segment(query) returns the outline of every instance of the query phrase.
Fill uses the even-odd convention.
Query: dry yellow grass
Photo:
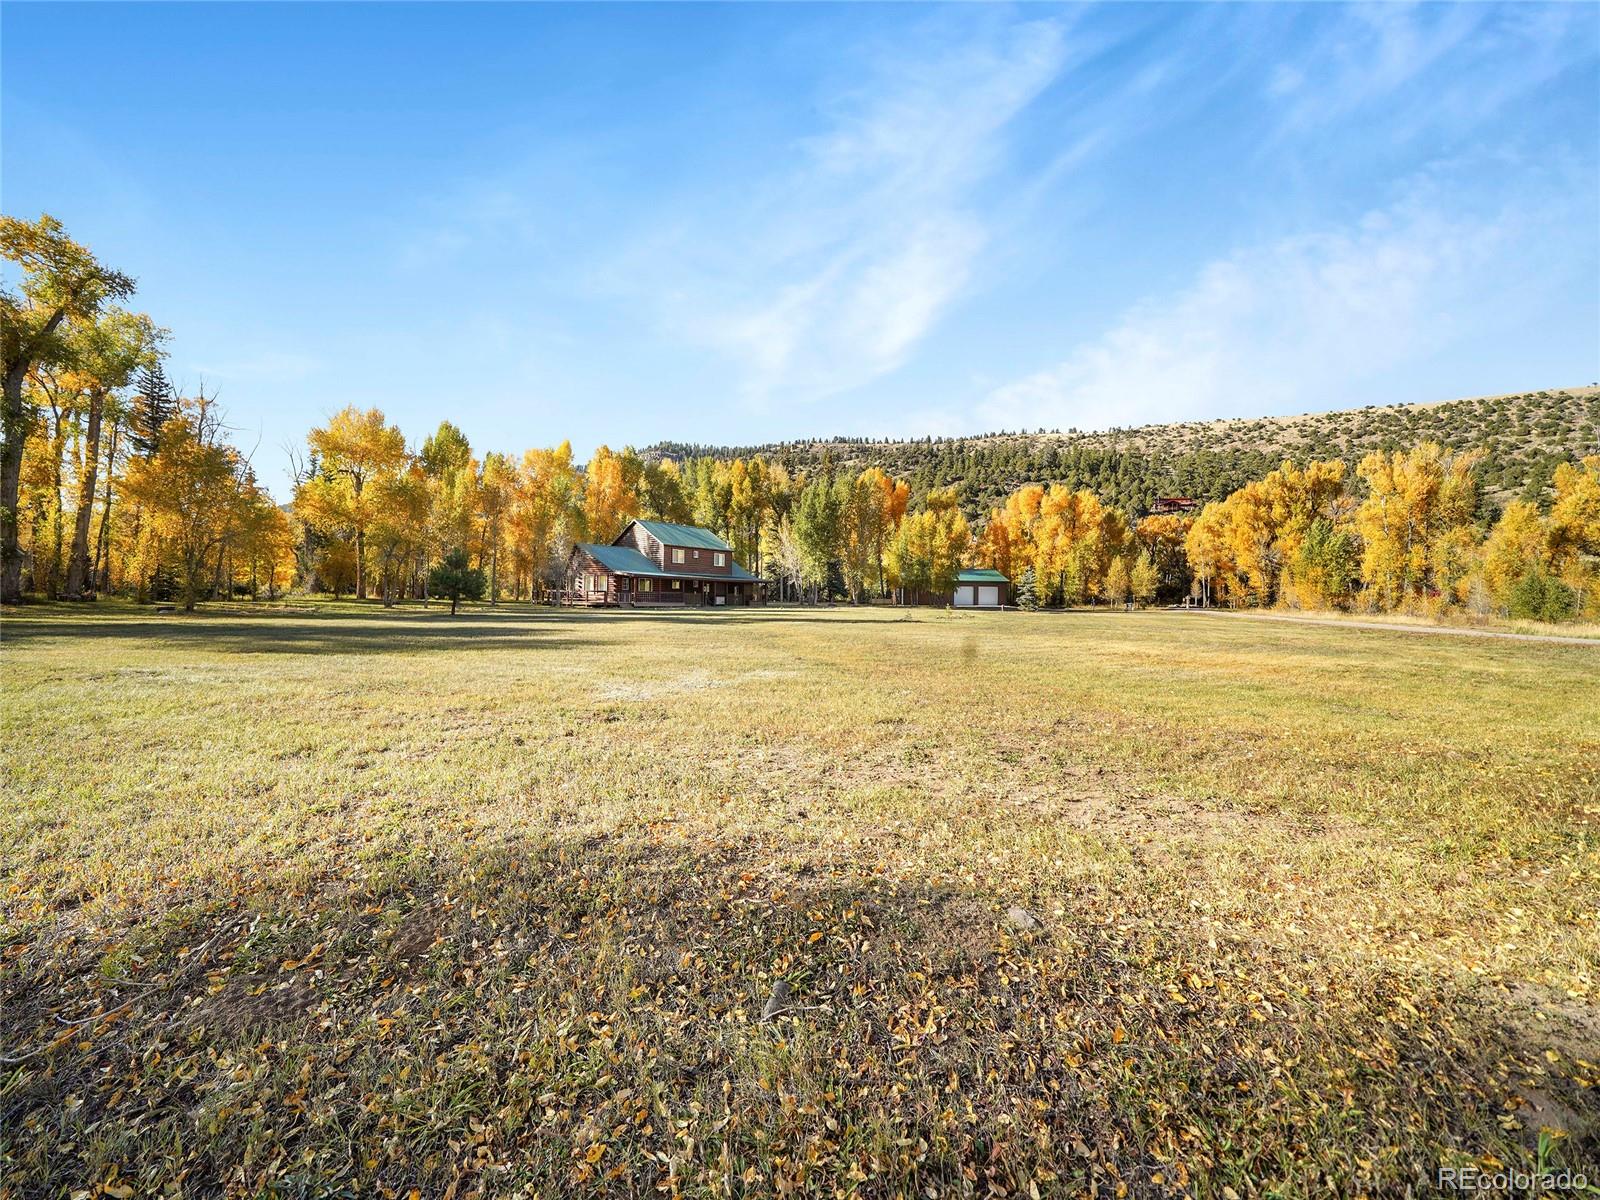
[[[53,608],[7,614],[4,631],[6,773],[0,1046],[4,1194],[296,1195],[835,1194],[1397,1195],[1428,1187],[1441,1163],[1595,1163],[1600,889],[1600,652],[1596,648],[1148,614],[962,614],[868,610],[627,614],[475,609],[463,615],[308,605],[177,618]],[[760,1019],[779,979],[792,991],[774,1020]],[[1013,905],[1038,918],[1035,932],[1007,923]]]

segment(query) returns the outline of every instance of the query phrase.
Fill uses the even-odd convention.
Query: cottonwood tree
[[[479,565],[488,562],[488,594],[491,604],[497,604],[499,597],[499,567],[507,517],[514,500],[516,471],[508,457],[495,451],[485,455],[478,477],[476,493],[476,509],[482,532],[482,551],[479,557]]]
[[[874,466],[853,477],[842,477],[839,482],[841,509],[841,560],[845,579],[853,599],[866,592],[869,583],[880,596],[886,590],[884,559],[887,546],[904,515],[909,497],[909,485],[890,477]]]
[[[1189,513],[1151,514],[1139,520],[1133,531],[1134,538],[1153,561],[1157,574],[1157,591],[1164,587],[1182,595],[1188,588],[1188,566],[1184,550],[1185,539],[1194,519]]]
[[[1159,586],[1159,573],[1153,557],[1149,550],[1140,550],[1130,572],[1130,590],[1133,598],[1142,604],[1148,605],[1155,600]]]
[[[575,533],[583,522],[583,478],[573,463],[572,447],[568,441],[550,449],[531,449],[525,452],[516,477],[508,520],[513,556],[520,571],[526,571],[530,599],[554,583],[563,567]]]
[[[1352,529],[1327,518],[1319,518],[1312,522],[1289,567],[1293,603],[1298,607],[1315,609],[1332,607],[1346,599],[1359,580],[1360,544]]]
[[[202,590],[202,582],[211,567],[211,555],[227,538],[244,507],[251,502],[257,489],[236,449],[217,440],[198,417],[186,414],[169,420],[162,431],[160,446],[153,456],[131,462],[124,487],[129,496],[141,506],[149,525],[149,532],[178,568],[185,611],[193,611]]]
[[[644,464],[639,486],[640,516],[673,523],[690,523],[692,516],[679,464],[669,458]]]
[[[801,493],[793,524],[795,538],[800,552],[800,575],[802,586],[810,588],[813,603],[819,602],[828,583],[830,569],[840,550],[842,538],[843,503],[836,488],[824,478],[807,485]]]
[[[303,503],[318,519],[347,526],[353,533],[355,557],[355,587],[357,600],[366,598],[366,534],[373,517],[371,498],[367,493],[367,485],[378,475],[399,470],[408,458],[404,436],[396,426],[388,424],[382,412],[375,408],[362,412],[351,406],[334,415],[326,425],[309,431],[308,446],[321,463],[321,475],[302,488],[295,501],[298,510]]]
[[[65,355],[66,325],[95,319],[106,305],[133,294],[134,283],[131,278],[100,263],[89,250],[67,237],[60,222],[45,214],[33,222],[0,215],[0,256],[19,267],[23,276],[16,287],[0,282],[0,424],[0,603],[21,602],[21,558],[18,533],[18,495],[24,445],[30,422],[23,391],[29,372],[38,364],[58,361]]]
[[[1132,595],[1131,575],[1124,555],[1115,557],[1107,571],[1104,588],[1104,596],[1112,604],[1126,604]]]
[[[1219,592],[1224,598],[1233,599],[1237,590],[1233,584],[1235,574],[1228,546],[1227,529],[1228,517],[1221,501],[1206,504],[1185,535],[1185,551],[1201,604],[1212,605],[1214,592]]]
[[[903,518],[886,552],[886,571],[890,584],[901,591],[903,601],[907,593],[945,594],[953,591],[956,577],[971,544],[970,527],[958,507],[953,490],[929,492],[924,509]]]
[[[607,544],[616,538],[628,520],[639,512],[639,499],[625,469],[624,457],[601,445],[596,450],[584,469],[583,510],[588,537],[595,543]]]
[[[370,480],[366,495],[369,503],[368,546],[378,565],[382,603],[386,607],[393,607],[413,564],[427,543],[431,497],[427,476],[419,465],[413,463],[399,469],[382,471]]]
[[[778,583],[778,599],[785,599],[791,594],[798,599],[801,591],[804,559],[790,516],[772,513],[763,528],[761,559]]]
[[[477,502],[477,465],[468,439],[458,427],[447,421],[440,424],[434,434],[424,440],[418,458],[430,495],[430,501],[427,536],[417,550],[417,569],[423,585],[423,599],[427,599],[428,562],[435,551],[445,547],[468,546],[473,539],[473,526]]]
[[[1420,597],[1430,588],[1446,589],[1450,583],[1445,569],[1453,550],[1469,532],[1479,497],[1474,471],[1482,458],[1481,451],[1447,452],[1438,443],[1424,443],[1409,451],[1369,453],[1358,466],[1357,474],[1368,483],[1368,494],[1355,513],[1355,525],[1363,541],[1362,579],[1386,608],[1396,608],[1406,601]]]
[[[87,419],[83,439],[83,461],[78,476],[79,494],[75,514],[74,531],[63,593],[67,599],[81,599],[93,585],[89,540],[99,465],[101,433],[108,397],[129,384],[138,369],[152,365],[167,331],[157,329],[147,316],[112,308],[93,321],[79,322],[68,335],[71,372],[84,395]]]
[[[233,531],[229,536],[230,552],[243,565],[252,599],[257,598],[260,587],[265,584],[269,599],[275,598],[281,586],[291,578],[296,558],[296,536],[288,516],[274,503],[269,495],[257,488],[247,488],[242,492]]]
[[[1586,456],[1579,464],[1562,463],[1557,466],[1552,481],[1554,496],[1549,518],[1549,544],[1553,570],[1574,593],[1577,610],[1583,612],[1600,611],[1600,455]]]
[[[1482,569],[1483,579],[1493,603],[1503,612],[1509,612],[1513,592],[1528,574],[1547,574],[1550,563],[1549,540],[1545,524],[1536,505],[1522,500],[1512,500],[1507,506],[1486,539],[1482,549]]]

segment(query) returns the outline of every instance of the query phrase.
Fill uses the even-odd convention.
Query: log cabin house
[[[580,543],[573,546],[567,565],[566,584],[568,595],[578,604],[627,606],[666,605],[741,606],[757,602],[760,580],[735,562],[730,545],[706,529],[636,518],[608,545]]]

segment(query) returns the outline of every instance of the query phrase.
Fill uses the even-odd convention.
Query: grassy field
[[[1600,1166],[1600,648],[1163,614],[983,614],[880,610],[616,613],[473,609],[462,614],[307,604],[160,618],[128,608],[19,610],[4,617],[4,919],[0,942],[0,1196],[820,1195],[1389,1196],[1431,1191],[1440,1165]]]

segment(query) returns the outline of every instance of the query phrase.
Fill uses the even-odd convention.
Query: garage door
[[[970,584],[956,587],[954,595],[954,607],[972,607],[975,603],[974,589]]]
[[[978,605],[998,607],[1000,603],[1000,590],[998,586],[980,586],[978,590]]]

